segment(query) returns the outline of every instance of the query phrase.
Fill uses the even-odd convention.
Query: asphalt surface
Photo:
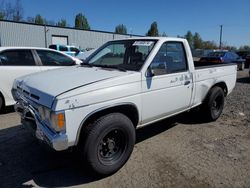
[[[250,79],[246,70],[239,72],[236,87],[231,95],[227,98],[224,111],[222,115],[216,122],[208,123],[205,122],[193,113],[185,113],[138,130],[137,131],[137,143],[129,160],[123,168],[112,176],[104,178],[99,178],[91,176],[85,168],[80,165],[80,161],[75,152],[54,152],[48,149],[36,141],[29,131],[20,126],[20,117],[14,112],[12,107],[7,109],[6,113],[0,115],[0,187],[84,187],[165,187],[250,187]]]

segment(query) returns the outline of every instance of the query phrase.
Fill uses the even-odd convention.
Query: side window
[[[4,66],[35,66],[36,64],[34,60],[33,56],[30,50],[7,50],[9,51],[5,51],[0,54],[0,64]]]
[[[70,51],[73,52],[79,53],[80,50],[74,47],[70,47]]]
[[[39,56],[41,60],[43,65],[46,66],[70,66],[75,64],[75,61],[72,59],[60,53],[54,52],[55,51],[40,50],[36,50],[38,55]]]
[[[154,58],[150,66],[155,75],[160,75],[173,73],[186,71],[187,69],[187,64],[184,47],[183,47],[182,43],[178,42],[168,42],[163,44],[158,52]]]
[[[50,45],[49,48],[52,49],[57,50],[57,46],[55,45]]]
[[[59,51],[68,51],[68,48],[65,46],[59,46]]]

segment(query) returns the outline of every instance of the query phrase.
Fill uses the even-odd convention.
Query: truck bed
[[[214,67],[218,67],[227,66],[235,65],[237,64],[231,63],[224,63],[208,62],[204,62],[194,61],[194,66],[196,70],[198,69],[202,69]]]

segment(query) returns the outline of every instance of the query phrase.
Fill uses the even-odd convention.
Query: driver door
[[[190,104],[192,92],[192,76],[188,69],[188,66],[184,48],[182,42],[167,42],[162,45],[160,49],[151,63],[148,69],[151,74],[147,74],[142,79],[142,89],[143,93],[142,98],[142,124],[156,120],[170,115],[184,110],[188,108]]]

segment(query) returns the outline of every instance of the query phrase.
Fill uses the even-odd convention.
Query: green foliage
[[[186,38],[191,48],[193,48],[193,35],[191,31],[187,31],[186,35],[184,36],[185,40]]]
[[[62,27],[66,27],[67,25],[67,21],[64,19],[59,20],[61,21],[57,21],[59,22],[55,25]]]
[[[245,46],[240,46],[239,50],[242,51],[250,51],[250,46],[248,45],[243,45]]]
[[[41,15],[39,13],[37,16],[36,14],[35,21],[36,24],[41,24],[41,25],[45,24],[45,22]]]
[[[164,31],[161,36],[163,37],[167,37],[167,35]]]
[[[146,34],[146,36],[159,36],[158,28],[157,23],[158,22],[154,22],[152,23],[150,28]]]
[[[86,17],[81,13],[80,13],[76,15],[75,20],[75,28],[81,29],[90,30],[90,26],[88,22]]]
[[[194,36],[193,37],[193,45],[194,49],[202,49],[203,47],[203,43],[202,39],[199,34],[200,33],[195,32]]]
[[[0,11],[0,20],[3,20],[5,16],[3,11]]]
[[[115,32],[115,33],[120,34],[127,34],[127,29],[125,25],[121,24],[120,23],[117,27],[116,25]]]
[[[203,49],[214,49],[218,48],[218,47],[214,41],[203,41],[203,45],[202,43]]]

